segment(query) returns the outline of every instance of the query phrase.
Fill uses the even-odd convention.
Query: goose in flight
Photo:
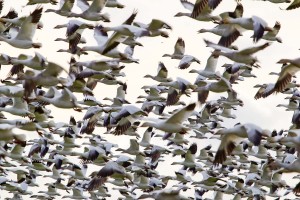
[[[208,32],[221,36],[220,41],[219,39],[218,45],[224,46],[225,47],[229,47],[238,37],[242,35],[240,30],[237,28],[233,26],[229,26],[225,24],[220,24],[215,27],[211,29],[207,29],[203,28],[198,31],[198,33],[203,33]]]
[[[27,4],[25,5],[32,5],[44,3],[45,4],[49,3],[53,5],[56,5],[58,2],[55,0],[28,0]]]
[[[24,83],[24,96],[26,100],[36,88],[37,84],[45,87],[49,87],[57,85],[59,83],[63,82],[60,77],[58,77],[61,72],[66,70],[64,68],[57,64],[52,62],[48,62],[48,64],[45,68],[45,69],[40,72],[37,73],[31,70],[27,70],[25,73],[22,78],[25,80]]]
[[[300,7],[300,1],[298,0],[293,0],[293,2],[285,9],[288,10],[292,10]]]
[[[74,5],[75,0],[61,0],[60,3],[60,8],[56,10],[52,9],[47,9],[45,12],[45,13],[52,12],[62,16],[69,16]]]
[[[80,18],[91,21],[99,21],[101,20],[105,22],[110,22],[109,16],[106,14],[102,14],[101,12],[105,6],[108,0],[92,0],[94,1],[90,4],[85,0],[77,0],[77,4],[80,9],[82,9],[82,12],[80,13],[76,13],[72,12],[67,15],[67,17],[73,17]]]
[[[178,133],[176,132],[182,133],[186,133],[186,132],[191,129],[183,125],[183,123],[193,112],[196,106],[196,103],[192,103],[182,108],[168,118],[167,119],[159,120],[153,119],[153,121],[147,121],[142,124],[141,127],[153,127],[166,132],[171,133]]]
[[[21,54],[16,58],[11,58],[10,62],[15,65],[16,64],[21,64],[33,69],[37,70],[41,70],[45,69],[45,68],[48,63],[47,59],[42,55],[38,52],[37,53],[36,51],[34,56],[24,55],[26,54]]]
[[[262,129],[262,128],[254,124],[250,123],[245,123],[247,124],[238,124],[231,128],[225,128],[220,130],[216,132],[217,135],[221,135],[221,142],[215,156],[213,163],[214,165],[221,164],[226,160],[227,156],[229,156],[232,152],[236,146],[237,142],[244,138],[248,138],[255,146],[258,146],[261,142],[261,138],[262,140],[263,136],[267,136],[267,138],[271,134],[269,130]]]
[[[218,60],[218,56],[216,59],[216,57],[212,55],[211,54],[207,60],[207,62],[205,68],[202,70],[197,70],[193,69],[188,72],[191,73],[196,73],[206,78],[211,79],[215,79],[216,77],[216,71]]]
[[[24,49],[35,48],[39,48],[43,45],[40,43],[36,43],[32,41],[34,35],[37,28],[37,24],[41,18],[42,14],[43,7],[38,6],[23,22],[19,31],[15,37],[11,38],[6,38],[2,36],[0,36],[0,41],[3,41],[9,44],[14,47]]]
[[[266,43],[259,46],[251,47],[241,50],[233,50],[214,43],[207,40],[204,40],[207,46],[215,49],[212,54],[213,55],[216,57],[220,56],[221,55],[226,57],[236,62],[251,65],[253,66],[258,61],[256,57],[253,56],[253,54],[264,49],[269,46],[270,46],[270,43]]]
[[[172,80],[172,79],[170,76],[168,79],[168,71],[163,62],[159,62],[158,68],[157,70],[157,74],[158,75],[154,76],[148,74],[143,77],[146,78],[150,78],[156,81],[161,82],[171,82]]]
[[[222,20],[221,21],[222,24],[226,24],[229,26],[233,26],[237,28],[238,29],[252,30],[254,31],[253,38],[253,42],[258,42],[263,36],[265,32],[266,31],[270,31],[274,30],[272,28],[268,26],[267,22],[266,22],[261,18],[257,16],[253,16],[249,18],[244,17],[234,18],[225,18]]]
[[[92,179],[89,183],[87,189],[88,191],[92,191],[98,188],[106,182],[109,177],[118,178],[118,177],[123,179],[126,178],[132,181],[132,176],[131,174],[126,172],[125,168],[114,161],[108,161],[102,169],[95,173],[91,173]]]
[[[204,81],[205,86],[201,86],[195,89],[194,88],[194,92],[198,92],[198,100],[201,104],[205,103],[210,91],[218,93],[220,93],[228,91],[233,91],[231,84],[226,78],[222,76],[216,75],[217,76],[217,80],[216,82],[212,82]]]
[[[41,96],[43,95],[39,95],[35,98],[37,98],[37,100],[51,104],[59,108],[72,108],[77,109],[81,107],[78,105],[76,97],[74,95],[69,89],[65,88],[62,89],[62,92],[60,92],[54,87],[50,87],[49,91],[48,91],[47,95]]]
[[[70,20],[67,26],[66,36],[66,40],[69,44],[69,49],[72,54],[75,54],[77,49],[79,48],[77,46],[80,41],[81,41],[82,37],[81,37],[84,30],[84,29],[88,28],[89,29],[93,29],[94,27],[93,25],[86,23],[78,23],[78,21],[76,20]]]
[[[182,59],[184,55],[185,51],[185,44],[184,40],[180,37],[179,37],[176,42],[174,48],[174,53],[172,54],[164,54],[163,57],[171,57],[173,59]]]
[[[152,19],[152,20],[149,24],[145,24],[140,22],[133,22],[133,25],[136,26],[143,28],[144,28],[150,31],[150,37],[160,36],[168,38],[169,36],[169,34],[161,29],[163,28],[167,29],[172,30],[172,27],[165,22],[161,20],[157,19]]]
[[[193,62],[198,62],[196,63],[200,64],[200,62],[198,59],[191,55],[185,55],[185,44],[184,40],[180,37],[179,37],[176,42],[174,48],[174,53],[172,54],[165,54],[161,57],[171,57],[171,59],[176,59],[180,60],[180,62],[178,66],[179,69],[184,69],[188,68],[191,64]]]
[[[180,1],[183,6],[191,12],[187,13],[180,12],[175,15],[175,17],[186,16],[195,19],[199,21],[219,21],[222,19],[221,17],[217,15],[215,16],[211,14],[212,12],[217,6],[221,1],[219,0],[210,0],[212,1],[204,0],[197,0],[194,4],[186,0],[182,0]]]
[[[300,70],[300,58],[295,58],[297,59],[281,59],[276,63],[283,64],[283,65],[279,74],[279,76],[275,84],[274,88],[275,92],[282,92],[291,81],[293,76]]]
[[[262,40],[263,39],[270,41],[276,41],[280,43],[282,43],[282,39],[278,36],[277,36],[279,32],[280,28],[281,30],[281,26],[280,22],[276,21],[274,26],[273,26],[272,30],[267,32],[267,33],[262,36]]]

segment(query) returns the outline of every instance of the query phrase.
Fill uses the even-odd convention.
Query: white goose
[[[57,1],[55,0],[28,0],[27,4],[25,5],[32,5],[44,3],[46,4],[47,3],[51,3],[49,4],[56,5],[57,3]]]
[[[182,59],[183,55],[184,57],[185,49],[185,44],[184,40],[180,37],[179,37],[176,42],[174,48],[174,53],[172,54],[164,54],[163,57],[171,57],[173,59]]]
[[[216,57],[217,57],[221,55],[226,57],[236,62],[241,63],[247,64],[249,65],[253,65],[258,61],[257,58],[253,57],[253,54],[259,51],[264,49],[269,46],[270,46],[270,43],[266,43],[262,45],[253,47],[251,47],[241,50],[234,50],[224,47],[220,45],[214,44],[214,43],[207,40],[204,40],[207,46],[210,47],[214,48],[216,50],[211,54]]]
[[[52,9],[47,9],[45,12],[45,13],[52,12],[62,16],[66,16],[70,15],[72,9],[74,5],[75,0],[60,0],[60,8],[56,10]]]
[[[171,57],[171,59],[179,59],[180,61],[179,65],[178,66],[179,69],[184,69],[188,68],[191,64],[193,62],[198,62],[196,63],[200,64],[200,61],[195,57],[191,55],[185,55],[185,44],[184,40],[180,37],[179,37],[176,42],[174,48],[174,53],[172,54],[165,54],[161,57]]]
[[[198,92],[198,101],[203,104],[204,103],[205,103],[207,98],[209,94],[209,91],[217,93],[221,93],[229,91],[233,91],[232,87],[230,83],[225,77],[217,75],[217,81],[215,82],[210,82],[206,81],[205,83],[203,80],[204,86],[201,86],[193,90],[194,92]]]
[[[32,41],[34,35],[37,28],[37,24],[39,21],[41,17],[43,8],[41,7],[37,7],[24,21],[22,24],[20,29],[18,33],[15,37],[11,38],[6,38],[2,36],[0,37],[0,41],[3,41],[17,48],[25,49],[34,48],[39,48],[43,45],[40,43],[36,43]]]
[[[300,70],[300,58],[295,58],[297,59],[281,59],[276,63],[283,64],[283,66],[279,74],[279,76],[275,84],[274,89],[277,92],[282,92],[291,81],[293,76]]]
[[[107,2],[107,0],[93,0],[93,1],[90,6],[85,0],[77,0],[77,4],[82,11],[81,13],[72,13],[74,12],[69,13],[68,17],[78,17],[82,18],[86,20],[93,21],[97,21],[101,20],[105,22],[110,22],[109,16],[106,14],[102,14],[101,12],[102,10],[105,6]]]
[[[44,56],[37,52],[35,52],[35,56],[28,56],[30,55],[21,54],[17,57],[19,58],[11,58],[11,61],[9,61],[13,64],[22,64],[30,68],[37,70],[41,70],[45,68],[47,63],[47,59]]]
[[[237,28],[241,27],[247,30],[253,30],[254,32],[253,37],[252,35],[253,39],[254,42],[258,42],[263,36],[266,30],[267,31],[271,31],[274,30],[270,27],[268,27],[267,23],[261,18],[257,16],[253,16],[249,18],[242,17],[236,18],[224,18],[222,21],[223,24],[228,24],[232,26],[238,26]]]
[[[110,42],[109,44],[110,39],[108,39],[108,35],[106,31],[104,31],[102,26],[96,26],[94,29],[94,37],[98,45],[90,46],[85,46],[81,48],[81,52],[90,51],[96,52],[102,55],[113,58],[118,58],[122,57],[125,58],[128,56],[124,55],[126,54],[121,52],[114,46],[110,46]]]
[[[14,97],[13,100],[13,105],[10,107],[0,107],[0,111],[4,111],[9,113],[13,115],[16,115],[24,117],[27,116],[31,119],[34,119],[35,115],[31,112],[29,110],[27,102],[23,99],[19,97]]]
[[[276,35],[278,34],[281,27],[281,26],[280,22],[276,21],[274,26],[271,31],[269,31],[265,34],[262,36],[262,40],[263,39],[270,41],[276,41],[280,43],[282,43],[282,39],[278,36]]]
[[[175,113],[173,115],[166,119],[161,120],[155,119],[152,120],[154,121],[147,121],[145,122],[140,126],[145,127],[153,127],[166,132],[171,133],[175,133],[179,132],[182,133],[186,133],[186,132],[191,129],[183,125],[183,123],[193,112],[196,106],[196,103],[192,103],[182,108]]]
[[[161,29],[163,28],[172,30],[172,27],[165,22],[161,20],[157,19],[152,19],[152,21],[148,24],[146,24],[138,22],[134,22],[133,25],[144,28],[150,31],[150,35],[148,36],[153,37],[158,36],[167,37],[165,38],[169,37],[169,34]]]
[[[82,40],[82,34],[83,32],[86,28],[91,29],[95,26],[87,23],[79,22],[76,20],[70,20],[67,26],[66,36],[66,40],[58,38],[54,41],[64,41],[68,42],[69,44],[69,49],[72,54],[75,54],[78,48],[77,46],[79,42],[85,41],[86,40]]]
[[[244,124],[238,124],[231,128],[226,129],[226,128],[219,130],[216,134],[222,136],[221,140],[221,144],[220,144],[214,159],[213,164],[215,165],[223,163],[226,159],[228,155],[230,155],[236,146],[236,142],[244,138],[248,138],[255,146],[259,145],[263,136],[270,136],[270,133],[271,134],[269,130],[265,130],[258,126],[254,124],[248,123]]]
[[[143,77],[146,78],[150,78],[156,81],[161,82],[168,82],[172,81],[172,78],[168,78],[168,71],[164,64],[165,63],[159,62],[158,68],[157,70],[157,74],[158,75],[154,76],[148,74]]]
[[[196,73],[206,78],[211,79],[215,79],[216,77],[216,71],[218,60],[218,58],[217,58],[212,55],[211,54],[207,60],[207,62],[205,68],[202,70],[197,70],[193,69],[188,72],[191,73]]]
[[[238,37],[242,35],[240,30],[236,27],[232,26],[229,26],[225,24],[221,24],[211,29],[207,29],[203,28],[198,31],[198,33],[204,33],[208,32],[221,36],[220,40],[219,40],[218,44],[222,46],[229,47]]]
[[[117,179],[121,177],[124,181],[124,178],[126,178],[130,180],[132,183],[132,175],[129,173],[127,173],[124,167],[113,161],[110,161],[106,163],[106,164],[103,168],[96,173],[92,173],[92,175],[93,179],[89,182],[89,184],[87,188],[88,191],[91,191],[96,189],[104,183],[106,182],[108,177],[116,178]]]
[[[55,87],[51,87],[49,90],[49,91],[52,95],[51,96],[53,97],[42,96],[38,95],[37,98],[37,100],[43,101],[53,105],[59,108],[63,108],[67,109],[70,108],[79,109],[80,107],[77,102],[77,98],[74,95],[69,89],[65,88],[62,89],[62,92],[59,92]]]
[[[209,1],[211,2],[204,0],[197,0],[194,4],[186,0],[182,0],[180,1],[183,6],[190,11],[189,13],[185,13],[181,12],[178,13],[174,16],[177,17],[186,16],[197,20],[200,21],[217,21],[221,20],[221,17],[217,15],[218,16],[215,16],[211,14],[213,10],[221,1]],[[212,2],[219,2],[212,6],[211,5],[215,4]]]

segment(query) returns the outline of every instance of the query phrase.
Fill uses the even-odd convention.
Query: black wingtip
[[[191,103],[193,104],[190,104],[185,108],[189,111],[191,111],[195,109],[196,105],[196,103]]]

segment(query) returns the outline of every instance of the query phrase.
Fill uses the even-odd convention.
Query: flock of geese
[[[216,14],[215,9],[226,2],[218,0],[197,0],[194,4],[186,0],[177,0],[188,12],[178,12],[174,17],[174,25],[179,16],[187,23],[197,20],[201,23],[215,24],[212,29],[202,28],[197,32],[201,35],[207,33],[217,35],[219,41],[211,41],[202,37],[211,55],[207,58],[186,54],[185,41],[180,35],[173,47],[168,47],[171,52],[160,56],[177,61],[179,71],[197,74],[196,80],[188,80],[182,75],[174,78],[168,74],[168,69],[161,60],[156,67],[151,66],[153,73],[144,76],[145,84],[150,78],[154,85],[142,85],[143,94],[139,94],[135,103],[126,99],[128,82],[138,83],[133,80],[122,81],[128,73],[134,73],[134,68],[123,71],[126,65],[139,65],[140,61],[134,54],[135,47],[147,48],[143,43],[144,38],[168,40],[174,28],[162,19],[153,18],[148,24],[135,20],[139,13],[136,9],[119,26],[110,26],[114,13],[126,8],[126,1],[108,0],[60,0],[60,4],[55,0],[28,0],[26,6],[31,12],[26,17],[12,7],[7,13],[1,12],[0,25],[0,45],[8,44],[15,52],[35,49],[34,55],[21,53],[16,57],[1,53],[0,65],[9,72],[6,76],[2,74],[0,89],[0,177],[1,199],[145,199],[149,198],[162,200],[173,199],[278,199],[285,198],[296,199],[300,194],[300,110],[299,105],[300,95],[295,77],[300,68],[300,58],[290,59],[277,59],[282,66],[275,82],[254,85],[259,90],[253,96],[255,102],[272,94],[283,93],[290,103],[277,105],[293,112],[291,126],[285,130],[268,130],[255,123],[239,123],[235,111],[245,104],[239,97],[236,84],[245,79],[256,77],[252,70],[261,67],[255,54],[265,51],[274,43],[283,43],[284,39],[279,36],[281,23],[269,24],[259,16],[244,16],[243,2],[237,2],[232,11]],[[67,48],[57,50],[65,53],[68,66],[62,66],[54,60],[50,60],[38,50],[50,44],[40,42],[35,38],[36,32],[43,32],[48,12],[65,18],[69,22],[52,27],[52,32],[63,28],[67,34],[55,40],[64,43]],[[300,7],[300,0],[268,0],[274,4],[289,4],[284,10],[292,10]],[[247,39],[248,47],[242,49],[233,44],[247,32],[251,32],[252,37]],[[107,97],[100,99],[98,92],[105,84],[113,88],[113,98]],[[97,60],[83,61],[81,55],[97,55]],[[225,127],[227,119],[237,120],[235,126]],[[227,57],[230,62],[218,65],[218,59]],[[65,122],[59,121],[53,115],[54,111],[64,118]],[[92,37],[97,42],[92,46],[85,43]],[[0,11],[5,7],[5,0],[0,0]],[[86,38],[83,34],[88,32],[94,33]],[[125,143],[129,148],[120,148]],[[80,12],[73,10],[79,6]],[[109,7],[110,15],[105,11]],[[281,54],[288,56],[288,51]],[[197,66],[198,71],[190,66]]]

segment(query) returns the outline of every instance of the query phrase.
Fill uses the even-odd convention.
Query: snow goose
[[[243,16],[244,10],[243,5],[239,2],[238,1],[234,11],[232,12],[224,12],[218,15],[223,19],[226,18],[239,18]]]
[[[53,5],[57,5],[55,4],[59,3],[55,0],[28,0],[27,4],[25,5],[30,5],[41,4],[45,4],[49,3]]]
[[[157,70],[157,74],[158,75],[154,76],[148,74],[143,77],[146,78],[150,78],[156,81],[161,82],[168,82],[172,81],[172,78],[168,78],[168,71],[163,62],[159,62],[158,68]]]
[[[262,36],[262,40],[263,39],[270,41],[276,41],[280,43],[282,43],[282,39],[278,36],[276,35],[278,34],[281,27],[281,26],[280,22],[276,21],[274,26],[271,31],[269,31],[265,34]]]
[[[102,54],[106,54],[111,51],[115,49],[120,43],[121,42],[125,42],[127,39],[132,38],[124,35],[120,33],[115,31],[112,35],[108,38],[107,32],[103,30],[103,26],[98,26],[98,29],[95,28],[94,34],[94,38],[95,38],[99,46],[103,46]],[[131,25],[136,17],[137,15],[137,10],[134,10],[132,14],[121,24],[124,25]],[[135,41],[135,39],[132,40]],[[138,43],[135,44],[138,45]]]
[[[161,86],[166,86],[170,88],[171,87],[180,91],[180,93],[185,94],[188,96],[188,89],[194,89],[197,87],[193,84],[192,84],[188,81],[187,80],[180,77],[177,77],[175,81],[167,82],[162,82],[158,85]]]
[[[15,143],[10,152],[8,152],[2,147],[0,147],[0,155],[3,157],[8,157],[14,160],[21,161],[23,161],[28,162],[29,160],[25,157],[24,157],[23,153],[26,146],[26,141],[21,142],[19,141],[15,141]]]
[[[81,162],[85,164],[87,164],[92,163],[96,165],[101,166],[105,164],[106,161],[107,163],[108,157],[106,155],[106,151],[99,146],[88,146],[90,147],[85,147],[84,150],[85,152],[80,155]]]
[[[288,10],[292,10],[300,7],[300,1],[298,0],[293,0],[293,2],[285,9]],[[284,1],[287,2],[287,1],[288,0]]]
[[[198,31],[198,33],[203,33],[208,32],[221,36],[220,40],[219,40],[218,44],[222,46],[229,47],[238,37],[242,35],[240,31],[240,30],[233,26],[229,26],[225,24],[221,24],[211,29],[207,29],[203,28]]]
[[[77,4],[82,11],[81,13],[74,13],[72,12],[67,15],[67,17],[71,17],[82,18],[86,20],[93,21],[97,21],[101,20],[105,22],[110,22],[109,16],[106,14],[102,14],[101,12],[102,10],[105,6],[107,2],[107,0],[93,0],[93,1],[90,6],[86,0],[78,0],[77,3]]]
[[[258,84],[253,87],[255,88],[259,88],[254,97],[255,99],[264,98],[265,98],[274,92],[274,88],[275,84],[271,83],[267,84]]]
[[[134,22],[133,25],[143,28],[144,28],[150,31],[150,37],[160,36],[165,37],[169,37],[168,33],[160,29],[162,29],[163,28],[172,30],[172,27],[165,22],[161,20],[157,19],[152,19],[152,20],[149,24],[145,24],[140,22]]]
[[[228,92],[226,91],[231,91],[233,90],[231,85],[229,81],[225,78],[222,76],[218,76],[218,78],[216,82],[203,82],[206,84],[203,86],[198,87],[192,91],[197,92],[198,92],[198,100],[201,104],[205,103],[207,98],[209,94],[209,91],[217,93]]]
[[[164,54],[163,57],[171,57],[173,59],[182,59],[183,55],[184,57],[185,49],[185,44],[184,40],[180,37],[179,37],[176,42],[174,48],[174,53],[172,54]]]
[[[100,60],[96,60],[81,62],[77,62],[76,61],[75,66],[80,66],[82,65],[90,69],[92,69],[98,71],[104,71],[112,69],[117,69],[121,67],[119,64],[119,61],[114,59],[104,59]]]
[[[253,65],[258,61],[257,58],[253,57],[252,53],[253,54],[259,51],[264,49],[270,45],[270,43],[266,43],[262,45],[253,47],[251,47],[241,50],[232,50],[228,48],[215,44],[207,40],[204,40],[207,46],[210,47],[214,48],[215,50],[212,54],[217,57],[221,55],[226,57],[236,62],[241,63],[247,64],[249,65]]]
[[[46,199],[47,197],[54,196],[60,196],[60,195],[57,191],[57,189],[54,184],[49,184],[47,188],[47,191],[41,191],[37,192],[40,194],[36,195],[32,195],[31,198],[36,198],[41,197],[39,198],[44,198]]]
[[[82,164],[82,166],[80,166],[76,164],[72,164],[71,168],[70,170],[72,171],[63,171],[62,174],[71,176],[73,178],[79,180],[89,180],[89,179],[86,175],[87,170],[88,166],[86,164]]]
[[[252,37],[254,42],[258,42],[263,36],[265,31],[270,31],[274,30],[270,27],[268,27],[267,23],[261,18],[257,16],[253,16],[249,18],[242,17],[236,18],[225,18],[220,22],[224,24],[229,24],[233,26],[237,26],[237,25],[244,29],[249,30],[253,30],[254,32],[254,33]]]
[[[197,151],[197,145],[196,143],[192,143],[187,151],[184,156],[184,161],[178,162],[176,161],[171,164],[172,165],[182,165],[184,168],[194,172],[195,174],[196,170],[196,167],[199,166],[199,163],[195,162],[195,155]]]
[[[23,86],[24,84],[24,95],[25,99],[29,99],[28,98],[35,89],[36,91],[36,86],[38,85],[46,87],[56,86],[58,83],[62,83],[62,84],[66,81],[57,76],[63,72],[63,71],[67,71],[64,68],[57,64],[52,62],[48,62],[47,66],[40,72],[35,72],[31,70],[26,70],[25,74],[20,77],[25,80]]]
[[[214,4],[216,3],[214,2],[221,2],[219,1],[213,1],[201,0],[197,0],[194,4],[186,0],[182,0],[180,1],[183,6],[191,12],[187,13],[184,13],[180,12],[175,15],[175,17],[187,16],[188,17],[195,19],[199,21],[217,21],[221,20],[221,17],[217,16],[215,16],[211,14],[213,10],[219,3]]]
[[[83,188],[82,187],[74,186],[72,189],[72,195],[65,195],[61,197],[63,198],[78,199],[88,199],[88,196],[84,196],[83,192]]]
[[[198,59],[191,55],[185,55],[185,44],[184,40],[180,37],[179,37],[176,42],[174,48],[174,53],[172,54],[165,54],[161,57],[171,57],[171,59],[179,59],[180,61],[179,65],[178,66],[179,69],[184,69],[188,68],[191,64],[193,62],[198,62],[196,63],[200,64],[200,62]]]
[[[268,162],[269,167],[273,170],[276,170],[277,174],[279,172],[290,173],[295,172],[299,173],[300,171],[300,158],[297,158],[294,162],[290,163],[284,163],[277,160],[271,159]]]
[[[108,161],[105,166],[96,173],[92,173],[92,179],[89,183],[87,189],[88,191],[92,191],[96,189],[105,183],[109,177],[116,178],[122,177],[122,179],[126,178],[132,181],[132,176],[131,174],[126,172],[125,168],[114,161]]]
[[[151,32],[145,28],[141,27],[134,26],[134,25],[123,24],[118,26],[112,27],[103,27],[104,32],[113,31],[120,33],[122,35],[132,37],[137,37],[150,36]]]
[[[84,30],[84,29],[88,28],[89,29],[93,29],[94,27],[95,26],[87,23],[85,23],[81,22],[81,23],[76,20],[70,20],[67,27],[66,36],[66,42],[70,43],[69,44],[69,49],[71,53],[75,54],[77,49],[79,48],[77,46],[80,41],[81,41],[82,37],[81,36]],[[56,39],[55,41],[60,41]]]
[[[18,33],[15,37],[11,38],[6,38],[2,36],[1,35],[0,40],[5,42],[17,48],[25,49],[34,48],[39,48],[43,45],[40,43],[33,43],[32,39],[35,33],[37,27],[37,23],[38,23],[42,15],[42,12],[43,8],[41,7],[37,7],[24,21],[22,24],[20,29]]]
[[[51,104],[56,107],[60,108],[64,108],[66,109],[70,108],[77,109],[77,110],[81,108],[80,107],[77,102],[77,98],[74,95],[69,89],[65,88],[62,89],[62,92],[60,92],[54,87],[52,87],[48,90],[53,90],[50,92],[54,94],[53,95],[52,97],[43,96],[39,95],[37,96],[37,100]]]
[[[3,22],[5,27],[1,27],[2,31],[9,31],[12,26],[10,25],[14,25],[18,27],[21,27],[23,22],[26,20],[27,16],[19,17],[18,18],[18,13],[13,9],[11,9],[6,15],[1,17],[0,20],[0,24],[2,23],[3,25]],[[43,26],[42,22],[38,21],[36,27],[37,25],[37,29],[42,29],[43,27]],[[12,30],[14,30],[13,28]]]
[[[14,97],[13,100],[13,105],[10,107],[0,107],[0,111],[4,111],[9,113],[13,115],[16,115],[24,117],[27,116],[31,119],[34,119],[35,115],[31,112],[29,110],[27,102],[23,99],[19,97]]]
[[[147,128],[143,135],[143,136],[140,142],[139,141],[139,145],[147,148],[148,147],[152,146],[151,142],[150,141],[153,134],[154,134],[153,127],[148,127],[150,128]]]
[[[193,56],[189,55],[184,55],[182,59],[181,59],[179,64],[178,67],[180,69],[187,69],[192,63],[193,62],[198,62],[196,63],[200,64],[200,61],[198,59]]]
[[[211,54],[207,60],[207,62],[205,68],[202,70],[197,70],[193,69],[188,72],[190,73],[196,73],[206,78],[212,79],[216,78],[216,70],[217,66],[218,58],[216,58],[212,55]]]
[[[4,95],[8,97],[23,97],[24,95],[24,88],[21,87],[17,85],[1,85],[0,88],[0,94]]]
[[[275,84],[274,89],[277,92],[282,92],[291,81],[293,76],[300,70],[300,58],[295,58],[297,59],[281,59],[276,63],[283,64],[283,67],[282,67],[278,78]]]
[[[180,191],[184,189],[188,186],[182,185],[175,189],[171,188],[158,190],[155,190],[149,193],[144,193],[139,196],[138,199],[150,199],[148,198],[159,200],[185,200],[190,199],[180,194]]]
[[[130,146],[126,149],[119,148],[115,150],[118,151],[120,151],[124,153],[130,154],[131,155],[135,155],[139,154],[146,155],[141,151],[139,150],[139,146],[140,146],[136,139],[130,139]]]
[[[108,0],[105,6],[108,7],[124,8],[126,6],[121,3],[117,1],[119,0]]]
[[[179,132],[182,133],[186,133],[186,132],[191,129],[183,125],[183,122],[191,115],[194,110],[196,106],[196,103],[192,103],[182,108],[175,113],[173,115],[166,119],[160,120],[147,121],[142,124],[141,126],[144,127],[153,127],[160,130],[170,133],[175,133]]]
[[[89,51],[93,51],[105,56],[114,58],[118,58],[122,57],[123,58],[127,58],[127,56],[126,54],[121,52],[116,48],[119,43],[119,42],[114,41],[114,39],[109,39],[106,31],[104,31],[102,26],[96,26],[94,29],[94,37],[98,45],[92,46],[86,46],[82,47],[80,51],[83,52]],[[111,45],[110,43],[111,41]]]
[[[21,26],[22,20],[18,20],[21,19],[23,19],[24,22],[25,17],[20,18],[16,18],[18,17],[18,13],[13,9],[11,9],[7,14],[1,17],[0,22],[0,33],[5,34],[5,32],[9,31],[12,26],[10,25],[14,24],[10,22],[15,22],[15,21],[19,22],[19,23],[15,25]],[[1,12],[3,7],[3,2],[5,1],[1,1],[0,3],[2,7],[1,8]]]
[[[17,57],[19,58],[11,58],[10,62],[13,64],[21,64],[33,69],[37,70],[41,70],[44,69],[47,63],[47,59],[44,56],[37,52],[35,52],[35,56],[31,56],[23,54],[21,54]]]
[[[286,111],[294,111],[298,109],[299,105],[299,104],[298,100],[292,99],[292,98],[290,99],[288,104],[279,104],[275,107],[285,107],[286,109]]]
[[[61,0],[60,3],[60,8],[56,10],[52,9],[48,9],[44,12],[46,13],[51,12],[53,12],[59,15],[64,16],[69,16],[74,5],[75,0]]]
[[[226,159],[228,155],[230,155],[236,146],[236,141],[244,138],[248,138],[255,146],[258,146],[261,142],[262,137],[265,136],[270,136],[270,132],[269,130],[265,130],[258,126],[254,124],[248,123],[244,124],[238,124],[231,128],[226,129],[226,128],[219,130],[216,134],[222,136],[221,140],[221,144],[220,144],[214,159],[213,164],[215,165],[223,163]]]

